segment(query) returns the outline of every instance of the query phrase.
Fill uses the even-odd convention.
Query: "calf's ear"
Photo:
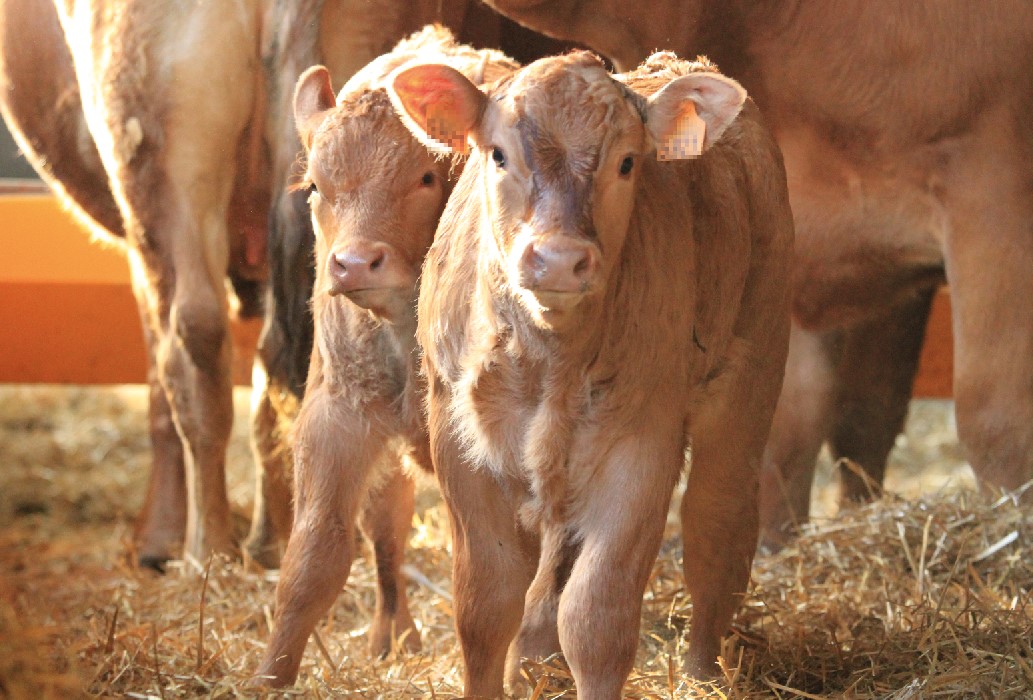
[[[312,66],[301,75],[295,89],[293,104],[295,122],[299,136],[306,151],[310,150],[314,133],[325,116],[326,112],[334,107],[336,103],[329,72],[324,66]]]
[[[746,91],[734,80],[718,73],[700,72],[676,78],[648,99],[646,126],[656,145],[658,160],[678,160],[696,157],[715,143],[740,111],[746,98]]]
[[[421,64],[400,69],[388,81],[388,93],[403,122],[414,135],[432,150],[454,151],[463,154],[469,151],[469,136],[481,119],[488,99],[475,85],[460,72],[448,66],[436,64]]]

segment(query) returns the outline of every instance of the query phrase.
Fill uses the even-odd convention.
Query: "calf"
[[[430,446],[453,526],[455,620],[465,662],[465,694],[497,697],[502,691],[507,648],[515,637],[514,656],[541,657],[562,648],[583,698],[617,698],[634,661],[643,589],[659,547],[669,501],[691,443],[692,465],[682,506],[686,580],[695,605],[687,667],[692,674],[712,675],[718,648],[748,580],[757,534],[757,496],[760,461],[782,377],[788,333],[788,278],[793,229],[780,154],[752,106],[739,85],[705,63],[688,63],[660,53],[629,76],[609,76],[595,54],[577,52],[536,62],[483,92],[448,66],[416,66],[396,73],[390,91],[412,132],[436,146],[472,154],[449,202],[423,270],[417,326],[428,384]]]
[[[306,390],[294,431],[296,511],[278,588],[274,630],[257,676],[278,686],[294,682],[307,639],[319,618],[327,611],[347,577],[354,556],[355,520],[374,547],[379,587],[369,643],[374,654],[387,654],[394,636],[410,649],[419,648],[419,637],[407,608],[404,584],[399,572],[413,512],[413,483],[401,465],[406,455],[426,470],[431,471],[415,348],[417,279],[459,164],[457,160],[436,158],[401,125],[384,88],[384,79],[397,67],[421,61],[446,62],[478,82],[497,79],[517,66],[497,51],[477,51],[457,43],[443,27],[428,27],[354,75],[335,99],[326,68],[312,67],[300,78],[294,98],[295,117],[307,155],[307,180],[316,239],[317,272],[313,302],[315,341]]]

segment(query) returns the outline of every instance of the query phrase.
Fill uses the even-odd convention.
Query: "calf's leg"
[[[394,640],[399,640],[406,650],[415,651],[421,649],[419,634],[409,611],[404,578],[400,570],[404,561],[405,546],[411,527],[414,510],[414,482],[399,466],[394,466],[383,482],[373,487],[360,517],[360,528],[373,547],[377,573],[377,590],[375,611],[369,634],[370,653],[380,658],[390,652]]]
[[[520,628],[511,650],[507,672],[507,684],[512,691],[522,690],[525,684],[521,674],[520,663],[521,658],[540,660],[561,651],[557,622],[560,594],[565,586],[580,546],[577,538],[563,525],[543,526],[537,572],[525,595],[524,612]]]
[[[649,573],[658,553],[672,491],[682,470],[684,438],[681,424],[655,416],[653,423],[617,445],[578,499],[571,521],[576,525],[581,547],[559,601],[558,628],[560,643],[575,680],[579,697],[588,700],[618,700],[633,665],[638,643],[642,599]]]
[[[384,448],[384,438],[346,402],[337,401],[324,386],[316,386],[308,392],[297,422],[295,438],[295,461],[296,509],[294,523],[284,556],[277,591],[273,632],[255,676],[256,680],[274,686],[289,685],[296,678],[306,643],[317,622],[331,606],[346,580],[355,554],[357,516],[368,491],[368,480],[375,461]]]
[[[758,510],[761,463],[781,385],[782,363],[776,334],[787,332],[788,328],[776,326],[778,315],[770,315],[770,330],[759,326],[757,336],[771,341],[767,344],[750,344],[729,372],[715,380],[709,388],[712,397],[693,418],[690,430],[692,443],[691,466],[681,508],[684,548],[683,563],[686,582],[693,604],[686,671],[697,678],[716,675],[721,636],[725,635],[746,591],[759,531]]]
[[[453,586],[455,622],[464,661],[464,695],[492,698],[502,696],[507,651],[520,626],[524,596],[534,574],[534,560],[530,558],[526,533],[521,532],[514,507],[493,472],[484,468],[475,468],[463,458],[460,445],[450,435],[450,421],[443,386],[436,384],[431,387],[428,425],[434,465],[450,515],[453,549]]]
[[[835,363],[838,355],[836,333],[821,333],[803,329],[794,324],[790,338],[784,381],[772,423],[761,470],[760,500],[761,546],[763,550],[776,551],[785,544],[799,525],[807,520],[817,455],[829,432],[836,389]]]

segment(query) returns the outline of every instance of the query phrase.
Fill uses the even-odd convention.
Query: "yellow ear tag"
[[[690,159],[698,157],[702,151],[706,129],[706,123],[697,114],[694,103],[687,100],[684,107],[679,115],[669,136],[657,149],[657,159],[661,161]]]

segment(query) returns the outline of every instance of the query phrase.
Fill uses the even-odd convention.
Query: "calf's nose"
[[[598,255],[594,247],[590,243],[563,236],[554,236],[549,238],[529,243],[522,254],[520,268],[521,286],[532,291],[571,293],[583,293],[587,291],[598,269]]]
[[[347,293],[382,286],[382,278],[387,267],[390,248],[385,244],[377,242],[356,242],[344,248],[338,249],[330,253],[328,261],[328,269],[333,293]]]

